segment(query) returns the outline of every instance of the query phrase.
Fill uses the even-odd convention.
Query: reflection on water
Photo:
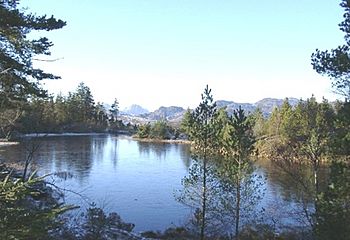
[[[188,145],[178,144],[173,144],[158,142],[148,142],[138,141],[137,143],[138,149],[140,153],[141,156],[145,155],[149,156],[151,154],[155,154],[159,160],[166,160],[168,152],[171,151],[176,151],[179,155],[179,157],[183,162],[185,169],[189,168],[191,164],[190,149]]]
[[[155,143],[147,142],[138,142],[126,137],[109,135],[89,135],[87,136],[58,136],[27,139],[19,145],[8,146],[0,149],[0,159],[10,162],[17,162],[25,159],[28,151],[34,145],[40,146],[34,157],[34,164],[41,174],[60,172],[53,179],[57,185],[80,193],[107,211],[117,211],[125,221],[135,223],[135,231],[150,230],[162,230],[171,226],[184,224],[191,214],[191,210],[174,199],[174,192],[182,188],[181,181],[187,173],[191,162],[189,145],[183,144]],[[267,189],[261,205],[277,218],[285,214],[286,219],[290,218],[288,211],[294,208],[298,199],[298,188],[288,183],[287,177],[282,174],[270,163],[263,162],[258,164],[257,173],[267,178],[263,187]],[[82,198],[67,191],[66,196],[67,202],[87,206]]]
[[[163,230],[173,224],[178,225],[183,224],[191,211],[179,203],[173,198],[174,190],[181,188],[181,179],[185,175],[190,164],[189,146],[181,144],[159,144],[138,142],[125,137],[117,137],[110,135],[93,135],[91,136],[62,136],[27,139],[23,144],[6,147],[1,153],[1,158],[9,162],[15,162],[26,157],[26,147],[31,144],[41,145],[34,157],[34,163],[40,174],[44,174],[56,172],[67,172],[72,174],[73,178],[55,178],[55,183],[64,188],[73,190],[84,195],[91,201],[96,202],[98,206],[102,206],[108,211],[117,211],[126,222],[132,222],[136,224],[135,230]],[[66,201],[81,205],[87,205],[78,195],[67,192]],[[62,173],[58,176],[67,176]]]

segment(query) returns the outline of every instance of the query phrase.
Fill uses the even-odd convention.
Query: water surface
[[[98,207],[102,207],[108,212],[114,211],[120,214],[124,221],[134,223],[136,231],[155,230],[163,230],[172,226],[177,226],[185,224],[191,214],[191,210],[174,199],[174,192],[182,188],[181,181],[188,172],[191,161],[189,145],[181,144],[138,142],[128,137],[96,134],[97,135],[55,136],[32,138],[26,138],[21,144],[3,147],[0,152],[2,160],[13,162],[23,161],[34,146],[39,146],[34,156],[33,161],[35,168],[39,170],[39,174],[47,174],[57,172],[63,172],[66,178],[50,177],[58,186],[79,193],[82,197],[68,191],[65,198],[66,202],[86,207],[88,202],[95,202]],[[266,209],[267,214],[287,224],[295,224],[294,220],[290,218],[290,210],[297,209],[298,192],[285,182],[282,175],[269,163],[263,162],[258,164],[256,172],[262,176],[264,180],[261,188],[266,189],[264,197],[260,205]]]

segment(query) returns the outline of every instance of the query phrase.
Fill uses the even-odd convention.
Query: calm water
[[[163,230],[171,226],[185,224],[192,210],[178,202],[174,199],[174,192],[182,188],[181,181],[186,174],[191,163],[189,146],[184,144],[152,143],[135,141],[127,137],[108,135],[88,135],[86,136],[56,136],[37,138],[33,138],[18,145],[3,147],[0,152],[1,159],[10,162],[15,162],[19,159],[25,159],[27,153],[34,144],[40,146],[34,157],[34,163],[40,174],[46,174],[56,172],[65,172],[68,177],[64,179],[56,177],[51,177],[54,182],[61,187],[80,193],[84,198],[66,191],[66,201],[86,207],[88,202],[95,202],[97,206],[102,207],[107,211],[117,211],[125,221],[135,223],[135,231],[154,230]],[[260,163],[257,172],[266,179],[262,187],[267,190],[261,204],[269,215],[272,215],[287,224],[293,221],[288,216],[290,210],[296,208],[295,201],[298,197],[297,191],[293,191],[292,186],[288,186],[269,163]]]

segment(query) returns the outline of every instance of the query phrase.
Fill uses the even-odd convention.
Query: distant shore
[[[127,134],[120,133],[119,137],[120,136],[121,136],[137,141],[143,142],[164,143],[186,144],[190,144],[193,142],[192,141],[184,139],[167,139],[147,138],[141,138]],[[42,133],[38,134],[25,134],[21,136],[25,138],[28,137],[48,137],[67,136],[81,136],[96,135],[100,135],[109,134],[107,133]],[[8,141],[5,139],[0,139],[0,147],[5,146],[16,145],[20,143],[17,141]]]
[[[142,138],[134,137],[133,135],[132,139],[135,140],[142,142],[146,142],[163,143],[169,143],[186,144],[191,144],[192,142],[188,140],[178,139],[164,139],[148,138]]]
[[[0,140],[0,147],[5,146],[7,146],[19,144],[19,142],[13,141],[8,141],[1,139]]]

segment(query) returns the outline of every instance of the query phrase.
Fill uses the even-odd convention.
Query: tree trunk
[[[240,177],[241,163],[239,159],[238,168],[237,176],[236,187],[236,214],[235,231],[235,239],[238,239],[239,231],[240,212],[240,202],[241,198],[240,191]]]
[[[205,239],[205,225],[206,209],[206,205],[207,195],[206,197],[207,191],[206,183],[207,167],[206,150],[205,148],[203,163],[203,178],[202,195],[202,219],[201,228],[200,239],[203,240]]]
[[[318,196],[320,192],[319,189],[319,175],[318,177],[319,169],[319,160],[316,156],[314,160],[313,159],[313,164],[314,182],[314,187],[315,191],[314,200],[315,216],[314,220],[315,220],[314,224],[317,225],[318,223],[318,208],[319,208],[318,204],[319,196]]]

